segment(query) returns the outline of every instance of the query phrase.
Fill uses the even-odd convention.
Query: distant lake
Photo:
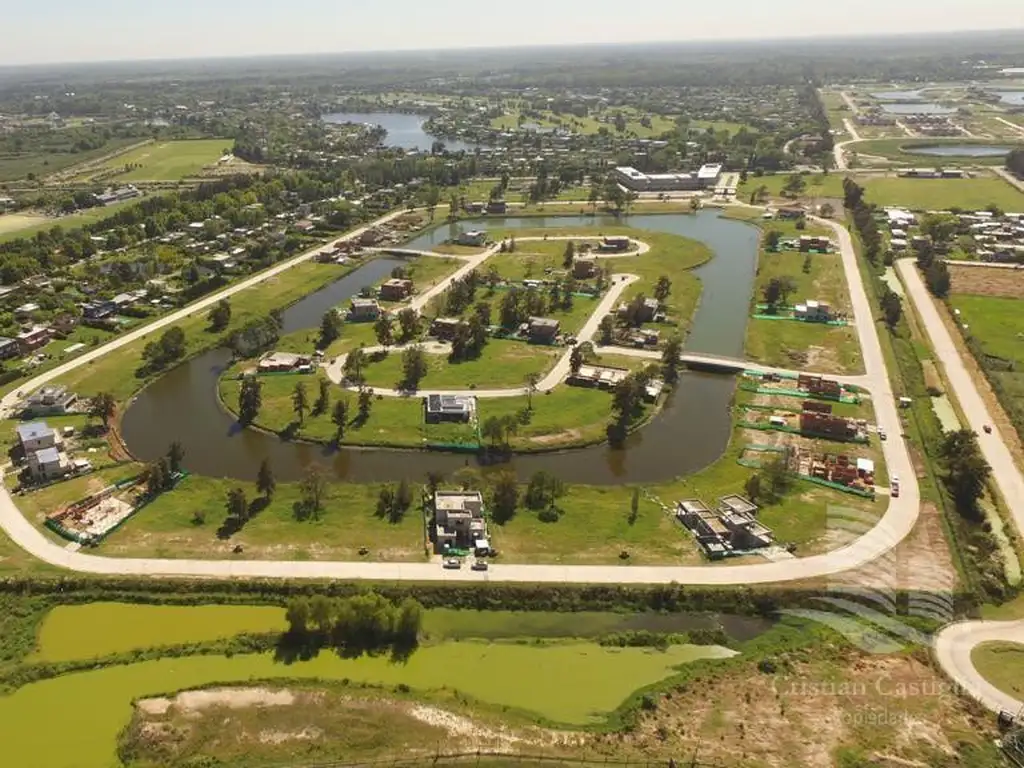
[[[424,132],[423,128],[426,118],[420,115],[400,113],[376,112],[372,113],[336,113],[323,116],[325,122],[336,124],[353,123],[379,125],[387,131],[385,145],[404,149],[430,151],[434,140],[442,140],[449,151],[463,151],[472,152],[477,146],[459,141],[438,139]]]
[[[947,144],[915,147],[906,147],[901,150],[908,154],[912,154],[945,157],[994,157],[1008,154],[1011,148],[991,145]]]
[[[929,114],[942,115],[955,113],[957,109],[950,107],[945,107],[937,103],[921,102],[914,102],[912,103],[886,103],[881,105],[883,110],[887,113],[901,115],[924,114]]]
[[[1024,91],[1019,90],[1017,91],[993,91],[992,93],[1000,98],[1003,103],[1020,106],[1024,106]]]
[[[916,90],[914,91],[891,91],[872,93],[871,96],[879,100],[897,102],[909,102],[921,100],[922,90]]]

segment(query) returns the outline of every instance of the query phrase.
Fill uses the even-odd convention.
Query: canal
[[[252,481],[262,460],[268,458],[279,481],[298,480],[310,465],[319,464],[342,482],[380,482],[421,477],[429,470],[450,474],[477,461],[475,457],[434,452],[347,448],[336,450],[320,445],[284,441],[274,435],[240,427],[217,400],[218,379],[230,360],[230,352],[222,347],[203,354],[169,372],[141,392],[123,416],[122,433],[128,448],[142,461],[153,461],[165,453],[170,442],[178,439],[186,450],[185,467],[196,474]],[[509,464],[523,478],[542,468],[571,483],[600,485],[663,482],[698,471],[721,457],[731,434],[730,406],[735,383],[733,376],[685,372],[664,410],[650,424],[633,434],[621,450],[602,445],[539,455],[516,456]],[[708,245],[715,257],[694,271],[703,282],[703,292],[687,344],[688,351],[742,357],[749,302],[753,291],[757,254],[757,230],[748,224],[720,217],[714,210],[692,215],[636,215],[627,219],[631,227],[685,236]],[[284,312],[285,333],[317,326],[324,312],[389,274],[396,261],[378,258],[295,304]],[[578,228],[592,231],[623,223],[613,218],[562,216],[555,217],[490,219],[482,225],[510,228]],[[445,226],[410,241],[410,248],[426,248],[450,236]]]

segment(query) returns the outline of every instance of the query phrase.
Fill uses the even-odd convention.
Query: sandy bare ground
[[[1024,269],[1020,270],[997,267],[965,266],[951,265],[949,269],[952,281],[952,293],[956,293],[1011,298],[1024,298]]]
[[[174,698],[162,697],[139,700],[135,705],[146,715],[164,715],[173,707],[183,713],[196,713],[214,707],[226,707],[232,709],[240,709],[256,707],[290,706],[295,702],[295,695],[287,689],[270,690],[266,688],[232,687],[190,691],[179,693]]]

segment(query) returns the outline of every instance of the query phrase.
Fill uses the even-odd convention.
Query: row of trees
[[[389,651],[401,655],[409,653],[417,647],[423,619],[423,606],[417,601],[409,597],[399,602],[392,601],[373,591],[346,598],[329,598],[320,594],[311,598],[297,597],[289,601],[286,610],[287,631],[286,640],[293,643],[314,644],[318,647],[328,646],[344,657],[357,657],[365,654],[374,655]]]

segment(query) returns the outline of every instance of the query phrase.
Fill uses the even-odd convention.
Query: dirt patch
[[[582,432],[577,429],[571,429],[557,433],[537,436],[530,438],[530,442],[535,444],[546,445],[575,441],[582,438]]]
[[[616,746],[645,755],[693,755],[696,749],[703,763],[715,765],[832,768],[838,749],[853,748],[872,758],[871,765],[934,765],[935,754],[955,755],[962,744],[952,743],[945,733],[973,733],[980,739],[990,739],[994,724],[976,719],[964,703],[948,693],[949,687],[935,671],[912,656],[877,656],[850,650],[835,660],[805,662],[794,656],[775,659],[776,673],[760,672],[753,663],[736,667],[728,674],[708,675],[684,684],[657,699],[656,710],[643,715],[636,729],[624,736],[612,734],[593,737],[593,746],[611,751]]]
[[[546,729],[536,728],[514,731],[504,728],[494,728],[477,722],[467,717],[435,707],[423,705],[413,705],[406,711],[410,716],[425,724],[445,730],[450,738],[469,744],[473,749],[485,751],[510,751],[517,746],[573,746],[578,744],[585,738],[579,733],[551,731]]]
[[[291,706],[295,701],[295,695],[287,689],[273,690],[262,688],[220,688],[204,690],[188,691],[177,694],[173,699],[165,697],[140,700],[135,704],[143,713],[151,715],[164,715],[173,707],[178,711],[184,713],[197,713],[212,707],[225,707],[231,709],[242,709],[256,707],[268,707]]]
[[[261,731],[258,735],[259,743],[266,744],[278,745],[292,741],[308,741],[320,739],[324,735],[321,729],[312,727],[308,727],[297,731],[279,731],[275,730]]]
[[[982,267],[971,267],[950,265],[950,274],[952,282],[951,293],[957,293],[1010,298],[1024,298],[1024,268]]]

